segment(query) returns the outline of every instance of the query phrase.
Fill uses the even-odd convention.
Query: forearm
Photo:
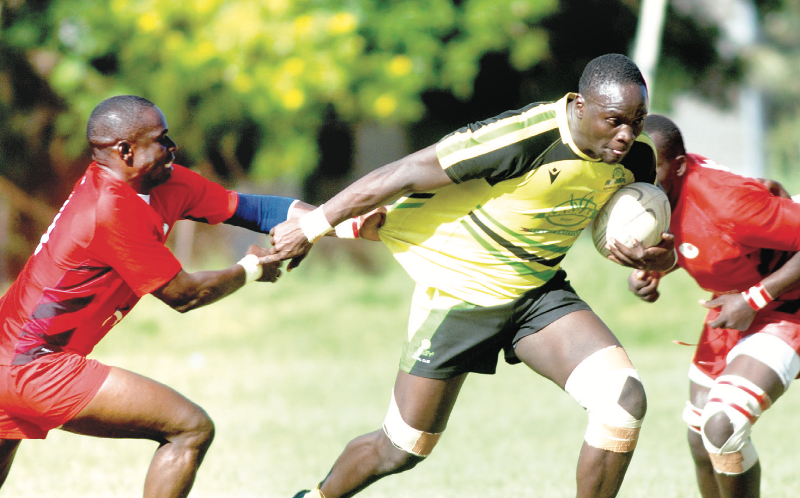
[[[324,204],[324,211],[327,221],[333,226],[350,218],[360,216],[410,193],[431,191],[453,183],[441,167],[435,153],[435,146],[431,146],[375,170],[349,186]]]
[[[236,211],[233,216],[223,223],[242,227],[256,232],[267,233],[278,224],[290,218],[298,205],[310,206],[295,199],[284,197],[238,193],[239,201]]]
[[[226,269],[214,271],[203,271],[192,273],[188,273],[182,270],[167,284],[152,294],[158,298],[177,311],[184,313],[217,301],[231,294],[246,284],[245,270],[241,265],[236,264]]]

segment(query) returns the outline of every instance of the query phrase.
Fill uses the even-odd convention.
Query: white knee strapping
[[[690,401],[687,401],[682,414],[683,421],[685,422],[690,430],[698,434],[701,434],[702,416],[702,410],[693,405]]]
[[[759,460],[756,451],[750,440],[751,428],[758,418],[771,404],[770,398],[762,389],[743,377],[732,375],[724,375],[719,377],[708,395],[708,401],[703,410],[701,421],[701,432],[704,444],[715,470],[723,474],[740,474],[750,469]],[[734,432],[723,445],[718,447],[709,441],[706,431],[706,425],[710,418],[722,412],[730,419]]]
[[[421,457],[425,457],[429,455],[441,436],[441,433],[429,433],[415,429],[408,425],[402,418],[394,396],[393,391],[389,409],[383,424],[383,429],[390,441],[398,448],[407,452]]]
[[[689,401],[687,401],[684,409],[682,418],[692,432],[700,434],[702,409],[695,406]],[[690,364],[688,374],[689,379],[694,383],[703,387],[710,389],[714,386],[714,380],[703,372],[695,364]]]
[[[713,378],[710,377],[699,369],[696,365],[690,364],[689,368],[688,375],[689,380],[703,387],[710,389],[713,387],[715,382]]]
[[[569,377],[564,389],[586,409],[589,418],[585,439],[590,446],[614,452],[624,453],[634,451],[637,442],[642,420],[634,417],[617,403],[628,378],[640,379],[623,349],[613,346],[596,352],[585,359],[576,367]]]
[[[756,333],[742,339],[728,354],[727,359],[728,364],[736,357],[743,354],[752,357],[770,367],[780,377],[785,389],[787,389],[792,380],[800,373],[800,357],[794,349],[778,337],[767,333]]]

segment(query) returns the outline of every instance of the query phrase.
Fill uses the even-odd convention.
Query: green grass
[[[362,255],[386,271],[364,274],[328,240],[302,266],[275,285],[251,285],[220,303],[181,316],[149,296],[100,344],[92,357],[146,375],[172,386],[205,408],[215,421],[218,435],[203,465],[191,496],[195,498],[246,497],[286,498],[321,479],[350,438],[380,428],[396,372],[413,283],[376,243],[377,254]],[[500,365],[497,376],[471,376],[466,382],[446,433],[430,458],[411,472],[386,478],[363,492],[362,497],[429,498],[536,496],[552,498],[574,496],[575,464],[585,425],[585,414],[568,395],[522,366]],[[662,284],[662,299],[656,304],[642,303],[627,291],[627,270],[603,260],[583,238],[564,262],[574,286],[619,336],[640,372],[648,392],[649,410],[638,447],[621,492],[622,497],[697,497],[681,414],[687,389],[686,372],[693,348],[672,344],[673,339],[691,342],[699,332],[703,311],[696,300],[705,295],[683,274],[670,275]],[[46,441],[24,441],[1,497],[141,497],[143,477],[155,446],[154,442],[102,440],[53,431]],[[764,471],[763,496],[793,498],[797,483],[792,442],[783,432],[794,425],[791,416],[800,406],[791,391],[754,428]]]

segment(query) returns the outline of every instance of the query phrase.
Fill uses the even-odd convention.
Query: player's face
[[[683,167],[685,163],[685,156],[671,157],[675,155],[669,152],[665,146],[665,141],[660,133],[649,134],[657,150],[657,163],[656,168],[657,180],[667,194],[673,207],[676,205],[680,192],[680,177],[683,173]]]
[[[144,117],[141,132],[134,143],[134,166],[140,174],[143,193],[149,193],[150,189],[168,181],[172,174],[172,164],[177,146],[167,134],[168,128],[166,120],[163,114],[159,109],[154,107],[147,112]]]
[[[632,83],[624,85],[610,85],[588,95],[579,95],[575,102],[576,115],[579,120],[577,132],[572,136],[577,146],[588,156],[610,164],[617,164],[627,155],[635,140],[642,132],[645,118],[648,112],[648,97],[646,87]]]

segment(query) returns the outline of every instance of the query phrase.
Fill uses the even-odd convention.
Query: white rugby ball
[[[610,253],[605,246],[610,239],[615,239],[627,247],[633,247],[634,239],[639,241],[644,247],[649,247],[659,244],[662,239],[661,234],[669,230],[671,210],[668,198],[663,190],[656,185],[640,182],[636,182],[620,188],[606,203],[599,211],[592,223],[591,231],[594,244],[598,252],[606,258]]]

